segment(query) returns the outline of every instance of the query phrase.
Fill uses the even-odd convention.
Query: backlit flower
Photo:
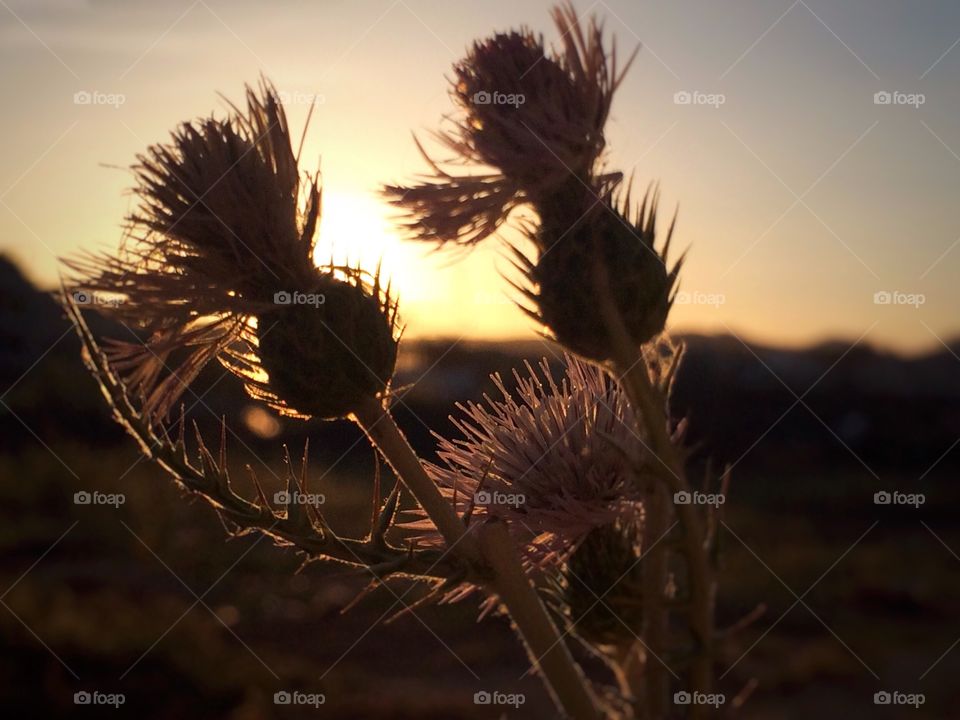
[[[602,27],[593,19],[585,27],[570,3],[555,8],[553,15],[561,40],[561,49],[547,52],[541,39],[526,29],[500,34],[474,44],[467,56],[454,66],[451,96],[459,112],[448,119],[451,126],[435,134],[442,146],[454,153],[454,162],[470,166],[495,168],[494,173],[476,174],[445,169],[427,157],[434,173],[414,186],[387,186],[386,195],[415,220],[409,227],[414,238],[432,242],[473,245],[496,231],[514,208],[523,203],[533,202],[568,182],[583,182],[593,175],[605,146],[604,129],[615,91],[624,74],[617,70],[615,49],[608,54],[604,48]]]
[[[567,355],[563,377],[557,381],[545,359],[537,372],[528,364],[526,378],[515,372],[516,393],[509,392],[499,376],[493,378],[503,397],[459,406],[461,416],[452,420],[462,436],[454,439],[440,438],[438,452],[441,463],[427,469],[460,513],[469,513],[471,524],[492,516],[507,521],[510,531],[523,547],[526,560],[532,567],[562,562],[591,530],[611,524],[621,517],[636,517],[640,509],[640,491],[634,475],[646,456],[643,439],[637,434],[635,417],[620,386],[599,368]],[[438,542],[436,537],[428,534],[423,541]]]
[[[456,172],[429,159],[434,174],[413,187],[389,186],[385,193],[407,214],[409,232],[415,239],[443,244],[473,245],[498,231],[515,208],[526,205],[534,215],[518,224],[530,247],[509,246],[520,281],[512,280],[527,301],[520,306],[568,350],[600,363],[614,358],[613,323],[607,310],[611,304],[630,339],[637,347],[662,333],[672,301],[681,262],[666,266],[672,225],[661,250],[656,247],[657,192],[647,195],[639,207],[634,207],[620,173],[605,171],[602,156],[605,145],[604,130],[614,94],[626,73],[617,69],[615,49],[605,50],[602,28],[595,19],[583,23],[570,4],[562,4],[552,12],[562,39],[562,51],[549,53],[527,29],[498,35],[474,45],[468,56],[454,67],[456,78],[452,95],[459,112],[453,119],[453,127],[436,135],[459,163],[477,168],[492,167],[498,172],[474,175]],[[611,303],[598,302],[604,294]]]
[[[301,176],[284,111],[276,90],[264,80],[258,91],[248,87],[245,111],[233,106],[227,119],[210,118],[186,123],[173,132],[170,142],[150,147],[133,168],[139,205],[128,219],[128,235],[118,254],[89,255],[67,262],[74,273],[69,285],[90,297],[103,293],[117,301],[94,306],[128,326],[131,336],[107,342],[106,354],[133,394],[142,397],[142,411],[152,419],[164,419],[206,363],[216,357],[245,380],[250,393],[288,415],[338,417],[348,414],[361,397],[373,397],[387,390],[394,367],[397,347],[396,304],[376,276],[351,267],[316,267],[313,255],[321,198],[318,176]],[[142,343],[131,328],[146,332]]]

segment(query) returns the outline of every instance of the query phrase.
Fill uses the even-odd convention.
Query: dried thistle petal
[[[411,218],[410,233],[417,239],[442,243],[475,244],[495,232],[517,204],[536,201],[573,177],[590,182],[605,146],[604,129],[615,91],[624,74],[618,73],[615,50],[606,53],[602,28],[593,18],[585,27],[569,2],[555,9],[553,17],[561,36],[561,49],[548,53],[541,40],[526,29],[496,35],[474,44],[466,58],[455,65],[452,96],[461,113],[449,119],[453,126],[434,135],[462,164],[495,168],[498,173],[476,176],[444,170],[427,156],[434,174],[416,186],[386,186],[386,195]]]
[[[462,154],[471,156],[478,162],[498,168],[506,177],[528,191],[566,177],[569,172],[586,171],[603,148],[602,120],[598,128],[573,78],[559,61],[547,55],[542,44],[528,31],[496,35],[488,40],[475,43],[469,55],[455,66],[454,100],[463,112],[463,119],[456,124],[452,134],[463,147]]]

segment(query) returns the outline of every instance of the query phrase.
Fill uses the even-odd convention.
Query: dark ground
[[[94,385],[80,367],[77,345],[55,306],[0,261],[0,636],[0,690],[5,717],[272,718],[494,718],[499,712],[473,703],[474,691],[524,692],[527,703],[509,718],[551,718],[554,713],[537,679],[523,677],[527,659],[502,618],[476,623],[476,602],[418,608],[385,625],[383,621],[423,592],[398,580],[374,592],[344,616],[339,612],[368,582],[361,576],[316,563],[300,570],[295,554],[252,536],[229,541],[212,509],[178,491],[111,422]],[[689,338],[690,352],[678,385],[675,410],[690,417],[696,469],[708,457],[735,464],[723,539],[719,625],[729,625],[761,603],[768,609],[758,621],[734,636],[717,663],[720,688],[730,699],[754,679],[757,686],[738,715],[744,718],[959,718],[960,624],[960,491],[956,482],[960,461],[960,361],[948,351],[912,361],[841,343],[788,353],[724,338]],[[339,459],[360,436],[350,424],[284,424],[282,438],[259,439],[240,419],[248,405],[234,381],[215,367],[196,388],[203,401],[192,413],[211,434],[220,412],[232,419],[231,461],[239,473],[248,461],[276,486],[282,441],[298,452],[310,434],[313,473],[328,501],[327,512],[339,529],[363,532],[374,459],[363,441]],[[398,414],[415,445],[428,451],[432,444],[425,425],[446,433],[452,404],[489,390],[486,374],[550,352],[537,342],[507,348],[436,342],[405,346],[402,383],[421,379]],[[327,702],[317,710],[276,706],[272,695],[279,690],[323,693]],[[919,508],[874,506],[873,493],[883,489],[925,493],[926,503]],[[925,693],[920,709],[876,707],[872,695],[879,690]],[[124,693],[127,703],[118,710],[74,706],[74,692]],[[126,503],[118,508],[74,505],[73,494],[81,490],[125,493]],[[597,663],[587,664],[596,680],[608,681]]]

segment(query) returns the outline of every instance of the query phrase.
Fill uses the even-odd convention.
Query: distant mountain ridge
[[[728,463],[747,456],[753,462],[854,462],[859,458],[889,467],[927,467],[960,436],[960,341],[945,350],[916,358],[905,358],[860,344],[833,342],[795,351],[744,343],[732,336],[682,335],[688,349],[675,387],[674,415],[689,418],[691,440],[704,448],[704,453]],[[0,446],[29,439],[23,423],[38,434],[76,435],[89,441],[119,437],[95,385],[80,363],[79,345],[55,299],[32,284],[11,260],[0,255],[0,393],[17,418],[0,405]],[[511,368],[521,368],[524,359],[536,363],[545,355],[555,359],[561,352],[535,340],[508,343],[438,340],[405,341],[395,386],[415,385],[396,408],[416,444],[432,448],[433,441],[424,425],[448,433],[448,417],[457,401],[477,400],[494,391],[488,375],[499,371],[510,384]],[[203,402],[212,409],[200,415],[206,420],[221,414],[237,418],[249,404],[235,379],[213,364],[197,384],[210,389]],[[326,429],[318,431],[337,445],[341,431]],[[109,333],[109,322],[91,315],[99,332]],[[286,425],[295,436],[308,432],[302,424]]]

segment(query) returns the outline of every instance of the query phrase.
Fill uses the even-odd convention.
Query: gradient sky
[[[953,0],[800,0],[657,2],[579,0],[577,10],[600,14],[624,54],[642,41],[643,47],[615,102],[608,133],[611,166],[635,175],[638,188],[659,180],[666,213],[680,207],[676,246],[691,248],[681,283],[687,300],[672,315],[673,329],[735,333],[750,340],[795,345],[842,337],[911,352],[937,348],[960,334],[960,201],[960,4]],[[115,248],[130,201],[128,165],[147,145],[162,140],[177,122],[225,108],[217,93],[240,100],[243,86],[264,71],[289,98],[290,123],[299,134],[312,96],[319,96],[305,146],[306,170],[321,162],[325,203],[321,237],[323,250],[373,263],[380,254],[401,292],[401,308],[411,336],[532,337],[535,328],[505,299],[494,243],[457,260],[400,242],[391,230],[390,211],[375,194],[381,182],[408,179],[424,169],[410,133],[432,128],[450,107],[445,77],[472,38],[525,23],[555,41],[548,2],[411,0],[228,2],[224,0],[0,0],[0,92],[5,101],[0,121],[0,252],[12,253],[39,283],[55,282],[58,257],[80,249]],[[882,291],[921,295],[923,304],[876,305],[874,294]],[[875,104],[875,92],[921,94],[922,105]],[[120,105],[75,104],[75,92],[123,95]],[[722,106],[675,103],[676,92],[722,95]]]

